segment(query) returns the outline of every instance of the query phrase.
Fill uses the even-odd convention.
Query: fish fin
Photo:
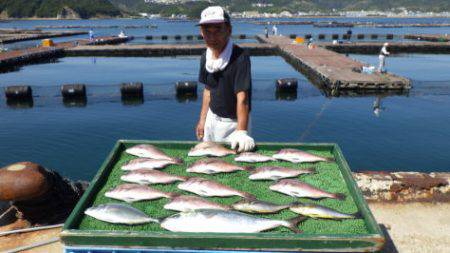
[[[243,166],[243,168],[242,166],[243,170],[248,171],[253,171],[254,169],[254,167],[252,166]]]
[[[186,181],[190,178],[187,176],[179,176],[179,179],[182,181]]]
[[[295,201],[293,202],[289,204],[288,203],[289,207],[293,207],[299,204],[301,204],[301,202],[297,201]]]
[[[136,201],[136,199],[130,198],[123,198],[123,200],[127,203],[132,203]]]
[[[255,196],[252,194],[245,192],[243,192],[242,194],[242,198],[243,197],[248,200],[257,200],[256,196]]]
[[[346,199],[346,195],[342,193],[336,193],[335,195],[334,193],[334,198],[338,200],[345,200]]]
[[[303,221],[307,219],[307,217],[301,215],[294,218],[288,220],[289,226],[286,228],[288,228],[295,233],[302,233],[303,231],[298,228],[298,224]]]

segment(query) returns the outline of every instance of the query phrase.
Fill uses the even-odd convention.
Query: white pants
[[[379,57],[379,65],[378,70],[379,72],[383,72],[385,69],[385,58],[386,58],[385,56],[380,54]]]
[[[203,141],[226,142],[229,135],[235,131],[237,127],[237,119],[224,118],[219,116],[215,114],[209,109],[207,113],[204,129],[204,134]],[[249,117],[248,130],[249,135],[250,133],[250,119]]]

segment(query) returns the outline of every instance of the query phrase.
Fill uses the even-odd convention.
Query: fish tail
[[[252,166],[243,166],[243,168],[242,166],[243,170],[247,171],[251,171],[254,170],[254,167]]]
[[[186,181],[190,178],[187,176],[178,176],[178,178],[182,181]]]
[[[252,194],[246,192],[242,192],[241,195],[243,198],[250,200],[255,200],[257,199],[256,196],[255,196]]]
[[[333,194],[333,198],[334,198],[338,200],[344,200],[346,199],[346,195],[342,193],[335,193],[337,194]]]
[[[181,158],[173,158],[173,161],[177,164],[183,164],[184,162],[185,161]]]
[[[334,157],[327,157],[325,158],[327,162],[335,162],[336,161]]]
[[[304,216],[302,216],[301,215],[294,218],[287,220],[288,224],[289,225],[285,226],[295,233],[302,233],[303,231],[298,228],[298,224],[308,218]]]
[[[168,192],[167,195],[169,199],[172,199],[177,197],[181,195],[180,193],[170,192]]]
[[[358,211],[352,214],[352,215],[354,219],[363,219],[363,216],[361,212]]]
[[[317,173],[317,170],[315,168],[311,167],[309,168],[303,169],[309,173]]]
[[[288,204],[289,207],[293,207],[298,205],[301,204],[299,201],[295,201]]]

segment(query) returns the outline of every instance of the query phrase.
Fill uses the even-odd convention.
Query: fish
[[[188,152],[188,156],[194,157],[201,156],[208,156],[221,157],[229,155],[236,154],[236,151],[228,149],[220,144],[213,142],[208,141],[204,142],[201,142],[189,150],[191,151]]]
[[[122,204],[108,203],[110,204],[102,204],[95,207],[91,207],[85,210],[85,214],[99,220],[104,221],[109,223],[120,224],[132,225],[141,224],[152,222],[159,223],[159,220],[154,218],[149,217],[148,215],[138,209],[135,208],[128,205]]]
[[[186,171],[188,172],[208,174],[224,173],[237,171],[250,170],[254,168],[252,167],[245,166],[245,167],[232,164],[217,158],[205,158],[207,159],[202,159],[197,161],[188,167]]]
[[[179,158],[175,158],[168,155],[153,145],[149,144],[139,144],[141,145],[136,145],[132,147],[126,149],[125,152],[132,155],[144,158],[158,159],[174,161],[178,163],[183,163],[183,160]]]
[[[178,195],[174,193],[164,192],[144,185],[134,184],[122,184],[106,192],[105,195],[107,197],[124,201],[129,203],[139,201],[146,200],[150,200],[162,198],[172,198]]]
[[[269,214],[276,213],[282,210],[286,209],[290,207],[290,205],[280,205],[268,202],[256,200],[242,200],[230,205],[232,206],[234,210],[240,211],[248,213],[252,213]]]
[[[277,180],[285,178],[289,178],[296,177],[302,174],[306,174],[315,173],[315,169],[313,168],[301,169],[296,169],[284,167],[274,166],[264,166],[258,168],[251,172],[251,174],[249,177],[250,180]]]
[[[301,231],[298,227],[298,223],[306,219],[303,215],[290,220],[274,220],[255,216],[235,211],[213,210],[196,210],[198,211],[186,212],[182,212],[168,217],[160,222],[161,227],[167,230],[175,232],[192,232],[215,233],[257,233],[275,228],[281,226],[286,227],[296,233],[300,233]]]
[[[209,209],[226,210],[230,210],[231,208],[227,206],[210,201],[207,200],[203,198],[196,196],[181,195],[174,198],[168,203],[164,206],[165,209],[183,212],[199,210],[200,209]]]
[[[284,179],[268,187],[272,190],[291,196],[296,197],[301,197],[317,199],[324,198],[331,198],[341,200],[345,199],[345,195],[341,193],[332,193],[325,191],[303,182],[297,180],[291,179]]]
[[[156,170],[152,170],[140,169],[139,170],[135,170],[131,171],[127,174],[121,176],[121,180],[128,182],[142,184],[169,184],[178,181],[186,181],[188,177],[173,175],[160,171]]]
[[[327,207],[315,204],[305,203],[301,203],[297,202],[292,204],[291,205],[289,209],[294,212],[301,215],[314,218],[337,219],[350,219],[359,218],[359,213],[351,214],[342,213]]]
[[[177,187],[182,190],[194,193],[201,196],[206,197],[220,197],[239,196],[250,199],[256,199],[252,194],[240,191],[212,180],[210,180],[198,177],[191,177],[187,181],[180,183]]]
[[[239,162],[255,163],[260,162],[277,161],[276,159],[269,156],[264,155],[254,152],[243,152],[234,158],[234,161]]]
[[[166,167],[169,165],[177,164],[181,164],[179,161],[175,160],[158,159],[142,158],[137,158],[127,162],[123,165],[121,167],[122,170],[128,171],[140,169],[161,169]]]
[[[288,148],[290,149],[282,149],[272,156],[274,158],[280,160],[288,161],[293,163],[312,162],[329,162],[334,161],[334,158],[323,157],[321,156],[316,155],[303,151],[296,149],[292,149]]]

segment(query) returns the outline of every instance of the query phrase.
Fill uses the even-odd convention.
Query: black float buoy
[[[122,98],[136,98],[143,97],[143,83],[141,82],[133,82],[129,83],[122,83],[120,89]]]
[[[295,34],[290,34],[289,37],[290,39],[294,39],[298,36]]]
[[[32,90],[30,86],[9,86],[5,88],[5,95],[8,101],[9,100],[15,100],[19,99],[22,100],[31,99],[32,97]]]
[[[175,87],[177,96],[180,95],[186,95],[193,94],[197,95],[197,82],[193,81],[178,81],[177,83],[176,81]]]
[[[199,40],[203,40],[203,36],[202,35],[198,35],[197,38]]]
[[[311,34],[305,34],[305,39],[307,39],[307,40],[313,37],[312,36]]]
[[[153,36],[152,35],[148,35],[144,37],[146,38],[144,39],[149,40],[153,40]]]
[[[378,39],[378,34],[371,34],[371,39]]]
[[[276,80],[276,91],[279,92],[290,92],[297,91],[298,83],[297,79],[295,78],[284,78]]]
[[[363,34],[357,34],[357,39],[361,40],[365,38],[365,35]]]
[[[319,34],[318,37],[319,40],[324,40],[325,38],[325,34]]]
[[[332,34],[332,39],[334,40],[338,40],[339,38],[339,34]]]
[[[246,35],[244,34],[240,34],[239,37],[239,39],[246,39]]]
[[[387,40],[392,40],[394,37],[394,35],[392,34],[387,34],[386,37]]]
[[[343,34],[342,37],[343,40],[349,40],[351,37],[351,35],[347,34]]]
[[[161,40],[167,40],[168,38],[168,36],[166,35],[162,35],[161,38]]]
[[[193,40],[193,35],[187,35],[186,38],[188,40]]]
[[[175,35],[174,39],[175,37],[175,40],[181,40],[181,35]]]
[[[86,96],[86,88],[84,84],[65,84],[61,86],[61,93],[64,99],[65,98],[85,98]]]

